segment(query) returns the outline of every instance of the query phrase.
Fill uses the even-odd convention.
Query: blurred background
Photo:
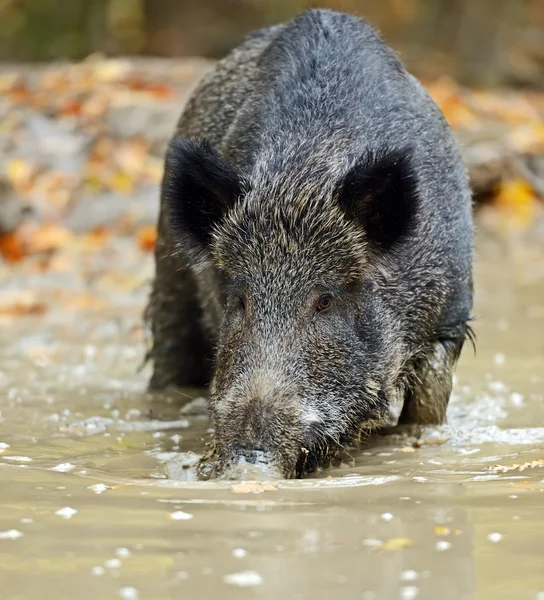
[[[544,1],[538,0],[181,0],[0,0],[0,59],[39,61],[61,59],[80,59],[94,52],[116,55],[199,56],[217,58],[234,46],[247,30],[286,20],[308,7],[325,7],[357,13],[379,26],[387,40],[397,49],[414,72],[428,78],[446,74],[464,83],[491,85],[505,83],[542,86],[544,82]]]
[[[0,0],[0,255],[9,266],[33,255],[46,263],[77,236],[94,233],[97,244],[105,244],[105,233],[135,236],[143,251],[153,251],[164,151],[185,102],[202,76],[250,30],[288,20],[313,5],[357,13],[379,27],[386,40],[397,50],[411,72],[420,78],[441,108],[461,142],[481,220],[494,229],[513,236],[541,227],[544,190],[544,0],[183,0]]]

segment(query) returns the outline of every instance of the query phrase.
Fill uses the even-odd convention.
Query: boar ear
[[[339,184],[338,197],[340,206],[348,217],[359,222],[363,227],[370,243],[379,249],[388,250],[409,233],[414,225],[418,202],[416,178],[411,163],[411,150],[396,150],[368,153],[361,157]]]
[[[162,186],[163,200],[174,233],[191,244],[197,244],[197,251],[209,245],[214,227],[218,224],[244,191],[245,183],[243,179],[233,167],[216,153],[207,142],[197,142],[175,136],[169,144],[166,157],[165,173]]]

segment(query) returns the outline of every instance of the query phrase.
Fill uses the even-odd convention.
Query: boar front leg
[[[397,424],[402,425],[413,425],[417,426],[436,425],[442,425],[446,423],[446,412],[452,388],[453,371],[456,360],[456,352],[441,342],[436,342],[427,359],[423,360],[416,370],[415,376],[410,386],[406,389],[403,408]]]
[[[202,323],[202,311],[193,275],[173,250],[168,234],[166,219],[161,214],[155,255],[156,265],[156,274],[145,318],[152,335],[152,347],[147,356],[153,363],[153,373],[149,385],[149,390],[159,390],[178,387],[204,387],[209,383],[211,375],[211,343]]]

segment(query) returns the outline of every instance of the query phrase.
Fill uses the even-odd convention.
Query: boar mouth
[[[214,479],[236,481],[250,480],[255,481],[265,481],[294,478],[299,474],[294,464],[292,468],[286,468],[285,462],[274,452],[251,449],[238,450],[227,459],[213,447],[201,458],[197,467],[198,479],[203,480]]]
[[[284,479],[302,478],[320,467],[327,458],[319,453],[315,455],[305,448],[300,448],[300,454],[288,465],[276,453],[259,450],[246,450],[240,451],[226,460],[217,452],[216,448],[212,448],[209,452],[202,457],[197,467],[198,479],[203,480],[215,479],[229,481],[266,481]],[[336,453],[331,450],[331,455]]]
[[[274,456],[270,453],[259,450],[245,450],[241,452],[222,469],[218,479],[225,480],[253,480],[258,481],[284,478],[284,473],[277,463]]]

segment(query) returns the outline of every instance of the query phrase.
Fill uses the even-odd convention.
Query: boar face
[[[241,463],[261,464],[282,477],[299,476],[319,465],[358,432],[363,423],[368,427],[381,419],[388,409],[388,397],[395,392],[403,358],[403,345],[399,321],[389,306],[380,267],[409,232],[416,215],[417,199],[407,151],[385,152],[381,156],[363,156],[342,172],[324,182],[307,169],[290,177],[285,174],[256,182],[245,178],[206,145],[175,139],[169,149],[164,186],[173,232],[196,273],[212,272],[219,283],[217,295],[220,317],[210,408],[214,423],[217,471],[226,478]]]

